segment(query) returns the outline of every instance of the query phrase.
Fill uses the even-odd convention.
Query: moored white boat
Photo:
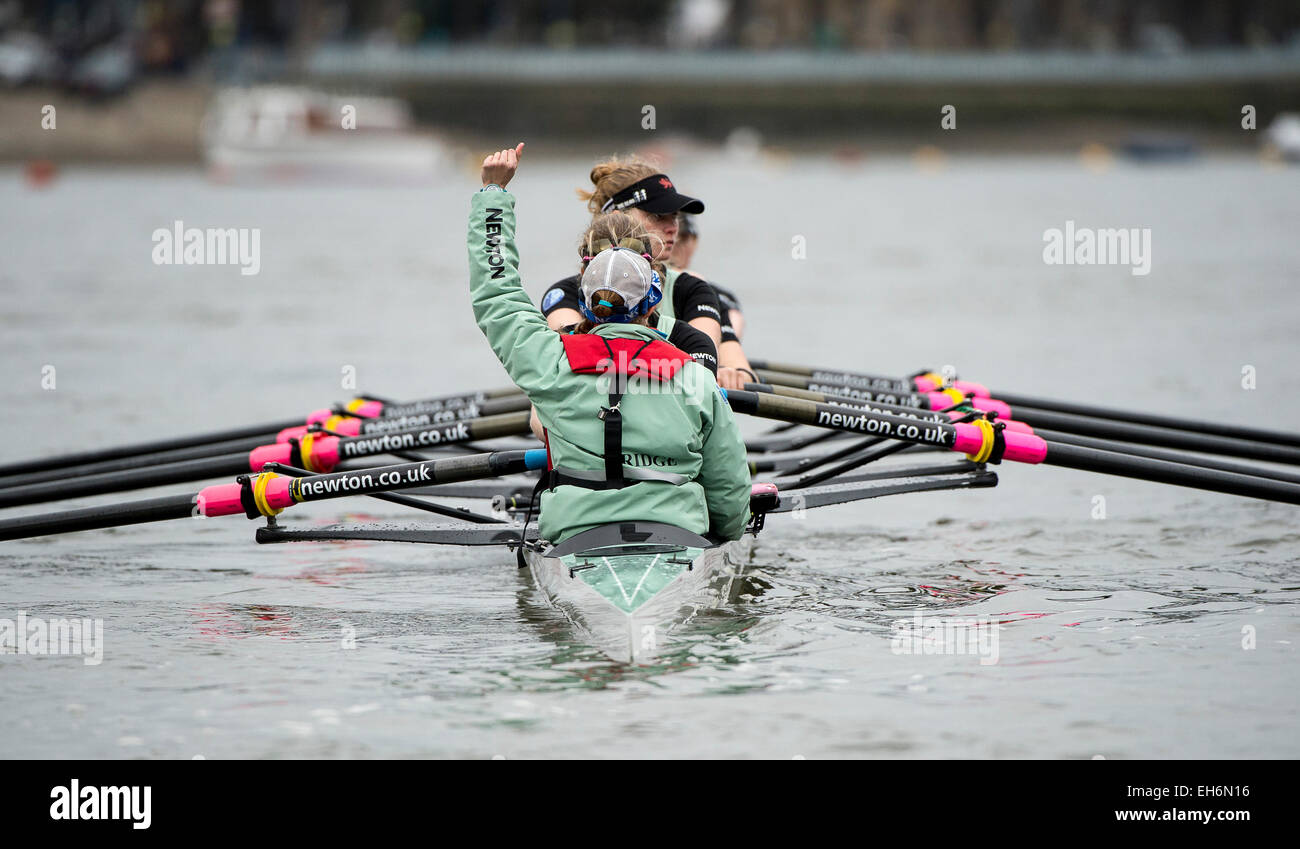
[[[387,97],[333,97],[312,90],[279,86],[220,90],[204,118],[202,132],[204,158],[210,175],[218,181],[242,183],[268,180],[355,180],[370,183],[418,183],[432,181],[447,163],[447,148],[436,139],[416,130],[404,102]]]

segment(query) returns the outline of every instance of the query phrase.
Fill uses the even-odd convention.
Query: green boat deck
[[[683,548],[677,551],[646,554],[623,554],[608,556],[580,554],[562,556],[561,561],[574,577],[578,578],[617,608],[629,614],[641,607],[688,569],[703,552],[702,548]]]

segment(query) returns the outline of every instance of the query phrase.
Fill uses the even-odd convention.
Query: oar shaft
[[[750,360],[750,368],[773,371],[802,376],[816,382],[836,384],[883,392],[930,392],[949,386],[969,396],[989,397],[990,393],[984,385],[967,381],[946,378],[942,375],[931,372],[919,372],[912,376],[902,377],[885,376],[841,369],[830,369],[776,362],[768,360]]]
[[[74,453],[0,465],[0,479],[13,475],[55,470],[143,455],[188,449],[215,443],[257,439],[271,442],[280,431],[303,425],[305,419],[299,418],[207,433]],[[494,399],[504,399],[522,395],[514,386],[498,389],[454,394],[403,403],[355,400],[351,406],[359,410],[356,415],[363,418],[391,418],[395,417],[445,414],[476,404],[489,404]],[[323,421],[331,416],[331,410],[319,410],[306,418],[310,421]],[[470,414],[474,417],[489,414],[484,411]],[[510,408],[502,406],[495,411],[504,412]],[[0,485],[9,485],[1,479]]]
[[[46,482],[56,475],[61,480],[73,480],[84,477],[158,466],[238,453],[247,453],[274,440],[274,433],[245,439],[228,440],[166,451],[149,453],[117,459],[79,465],[63,470],[52,469],[0,478],[0,496],[8,489]]]
[[[464,508],[455,508],[393,492],[370,492],[366,497],[441,515],[451,517],[478,524],[495,524],[502,523],[502,519],[476,514]],[[292,477],[310,477],[311,473],[304,470],[276,463],[265,466],[264,470]]]
[[[436,484],[518,473],[546,468],[547,456],[543,449],[500,452],[301,477],[270,473],[246,478],[241,482],[211,485],[194,494],[180,495],[45,514],[0,520],[0,540],[6,540],[197,516],[212,517],[232,515],[272,515],[297,503],[358,495],[386,495],[390,490],[416,488]]]
[[[368,436],[361,436],[338,439],[335,456],[326,463],[330,469],[339,461],[388,453],[392,451],[416,451],[432,449],[445,445],[530,433],[529,423],[530,415],[527,409],[450,424]]]
[[[874,438],[871,445],[862,445],[863,451],[836,465],[814,472],[802,475],[792,484],[785,485],[787,489],[802,489],[833,478],[875,461],[896,453],[909,447],[907,443]]]
[[[96,495],[214,478],[229,477],[250,471],[249,453],[236,453],[166,465],[113,473],[58,479],[0,490],[0,508]],[[57,471],[51,473],[51,478],[59,475]]]
[[[1296,504],[1300,504],[1300,485],[1235,473],[1220,471],[1178,463],[1059,443],[1049,442],[1045,464],[1217,492]]]
[[[981,411],[994,413],[1006,420],[1012,419],[1012,408],[1004,401],[983,395],[966,393],[954,388],[940,391],[894,392],[875,391],[844,384],[818,382],[802,376],[770,371],[758,370],[759,379],[778,387],[794,388],[817,395],[823,395],[828,403],[868,404],[926,411],[950,409],[953,405],[960,403]]]
[[[194,493],[156,498],[118,505],[108,505],[27,517],[19,517],[0,520],[0,541],[112,527],[182,518],[195,515]]]
[[[284,442],[292,434],[306,434],[306,426],[296,426],[272,434],[246,439],[225,441],[160,452],[149,453],[101,462],[80,465],[70,470],[70,474],[82,476],[122,471],[240,452],[248,452],[271,442]],[[530,406],[526,396],[521,395],[486,400],[480,403],[468,404],[440,412],[388,418],[362,419],[349,419],[338,426],[349,435],[373,435],[445,424],[526,409]],[[45,471],[0,478],[0,489],[42,482],[50,477]]]
[[[849,385],[876,391],[909,393],[915,391],[914,385],[910,379],[862,373],[828,370],[766,360],[750,360],[751,368],[802,376],[817,381],[831,382]]]
[[[1187,454],[1171,450],[1100,439],[1043,429],[1039,429],[1034,432],[1044,439],[1055,442],[1180,463],[1194,466],[1300,484],[1300,473],[1264,466],[1253,465]]]
[[[1207,435],[1300,448],[1300,432],[1265,429],[1199,418],[1174,416],[1123,410],[1065,400],[1049,399],[1023,394],[989,390],[980,384],[952,380],[951,385],[968,395],[985,396],[990,395],[1014,407],[1029,407],[1066,414],[1185,431]],[[934,375],[908,378],[895,378],[853,371],[821,368],[751,358],[751,367],[759,371],[760,378],[764,371],[804,379],[813,389],[836,384],[857,390],[874,393],[877,401],[890,393],[926,392],[936,388]]]
[[[372,469],[340,472],[291,479],[290,489],[294,502],[298,503],[336,498],[345,495],[362,495],[491,477],[516,474],[545,467],[545,451],[541,449],[519,449],[394,465]]]
[[[1005,431],[1001,435],[1005,461],[1042,463],[1243,496],[1300,504],[1300,485],[1242,474],[1061,443],[1049,443],[1036,435]],[[980,436],[989,432],[975,425],[924,423],[898,417],[874,414],[788,397],[733,390],[727,392],[728,401],[735,412],[897,439],[918,444],[947,448],[974,456],[990,444]]]
[[[968,431],[965,435],[959,434],[958,425],[920,421],[891,415],[879,414],[790,397],[739,390],[729,390],[726,397],[734,411],[771,419],[790,421],[849,432],[899,439],[911,443],[949,448],[955,450],[965,450],[964,445],[974,441]],[[1010,441],[1020,441],[1021,434],[1010,433],[1005,436]]]
[[[388,417],[413,416],[453,409],[470,404],[479,404],[489,400],[521,395],[521,391],[515,385],[491,390],[487,390],[470,393],[464,393],[408,402],[384,402],[380,417]]]
[[[1093,437],[1265,461],[1300,465],[1300,448],[1263,442],[1203,434],[1147,425],[1101,419],[1037,409],[1025,406],[1015,406],[1016,418],[1035,428],[1041,427]]]
[[[878,412],[921,420],[946,423],[952,421],[953,416],[939,411],[910,406],[880,403],[851,397],[781,385],[757,383],[747,383],[743,386],[745,390],[769,394],[783,395],[818,402],[829,403],[852,408],[873,410]]]
[[[1067,414],[1181,430],[1236,439],[1257,441],[1300,448],[1300,433],[1262,429],[1190,417],[1179,417],[1121,410],[1097,406],[998,391],[993,395],[1017,408],[1021,406]]]
[[[915,408],[925,410],[930,408],[928,396],[918,393],[913,390],[874,390],[834,383],[819,381],[806,376],[782,372],[759,369],[754,370],[761,383],[783,386],[793,387],[814,392],[827,393],[873,403]]]
[[[295,459],[295,452],[289,443],[272,443],[249,451],[138,469],[84,476],[52,480],[0,490],[0,508],[144,488],[172,483],[191,482],[258,471],[268,462],[304,465],[319,471],[331,471],[340,461],[401,451],[431,450],[443,446],[502,436],[526,434],[529,430],[529,413],[525,410],[442,425],[370,436],[344,438],[325,436],[313,441],[310,449],[305,442],[300,446],[300,462]]]
[[[273,438],[282,429],[302,424],[302,418],[273,423],[269,423],[241,428],[192,436],[152,441],[126,446],[80,452],[52,457],[0,465],[0,477],[61,469],[145,454],[178,450],[206,444],[240,440],[260,439],[259,444]],[[8,485],[8,481],[0,480],[0,485]]]
[[[1212,436],[1300,448],[1300,430],[1285,431],[1259,428],[1188,416],[1182,417],[1116,409],[1069,400],[1048,399],[1024,394],[988,390],[984,385],[952,380],[950,385],[969,396],[991,396],[1015,408],[1026,407],[1072,415],[1176,430]],[[768,382],[787,383],[787,380],[771,380],[763,375],[765,371],[803,380],[807,387],[829,391],[825,387],[838,385],[852,388],[855,398],[861,393],[872,393],[876,401],[886,401],[889,393],[927,392],[936,388],[937,374],[902,379],[845,370],[819,368],[751,358],[751,366]],[[1029,422],[1025,417],[1017,414],[1016,418]]]

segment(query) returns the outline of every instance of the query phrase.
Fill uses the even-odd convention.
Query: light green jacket
[[[749,517],[750,480],[746,450],[731,410],[707,368],[688,361],[668,383],[632,382],[621,403],[625,469],[640,468],[684,477],[687,482],[641,481],[617,490],[596,491],[565,485],[541,496],[540,536],[556,543],[594,526],[619,521],[655,521],[675,525],[702,535],[708,531],[727,539],[739,538]],[[552,464],[570,470],[603,471],[604,423],[596,416],[608,402],[608,385],[603,378],[571,372],[560,334],[549,329],[542,315],[521,287],[515,238],[514,196],[508,192],[486,191],[472,196],[468,235],[471,297],[476,322],[513,381],[527,394],[547,432]],[[594,331],[609,338],[662,339],[662,334],[641,325],[603,324]]]

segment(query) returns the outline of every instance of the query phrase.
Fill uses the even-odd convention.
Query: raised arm
[[[514,196],[504,188],[514,175],[523,146],[522,142],[516,149],[502,151],[485,158],[482,174],[484,188],[472,196],[467,243],[469,261],[471,300],[476,322],[513,381],[527,393],[544,392],[553,384],[561,342],[521,287],[515,233]]]

